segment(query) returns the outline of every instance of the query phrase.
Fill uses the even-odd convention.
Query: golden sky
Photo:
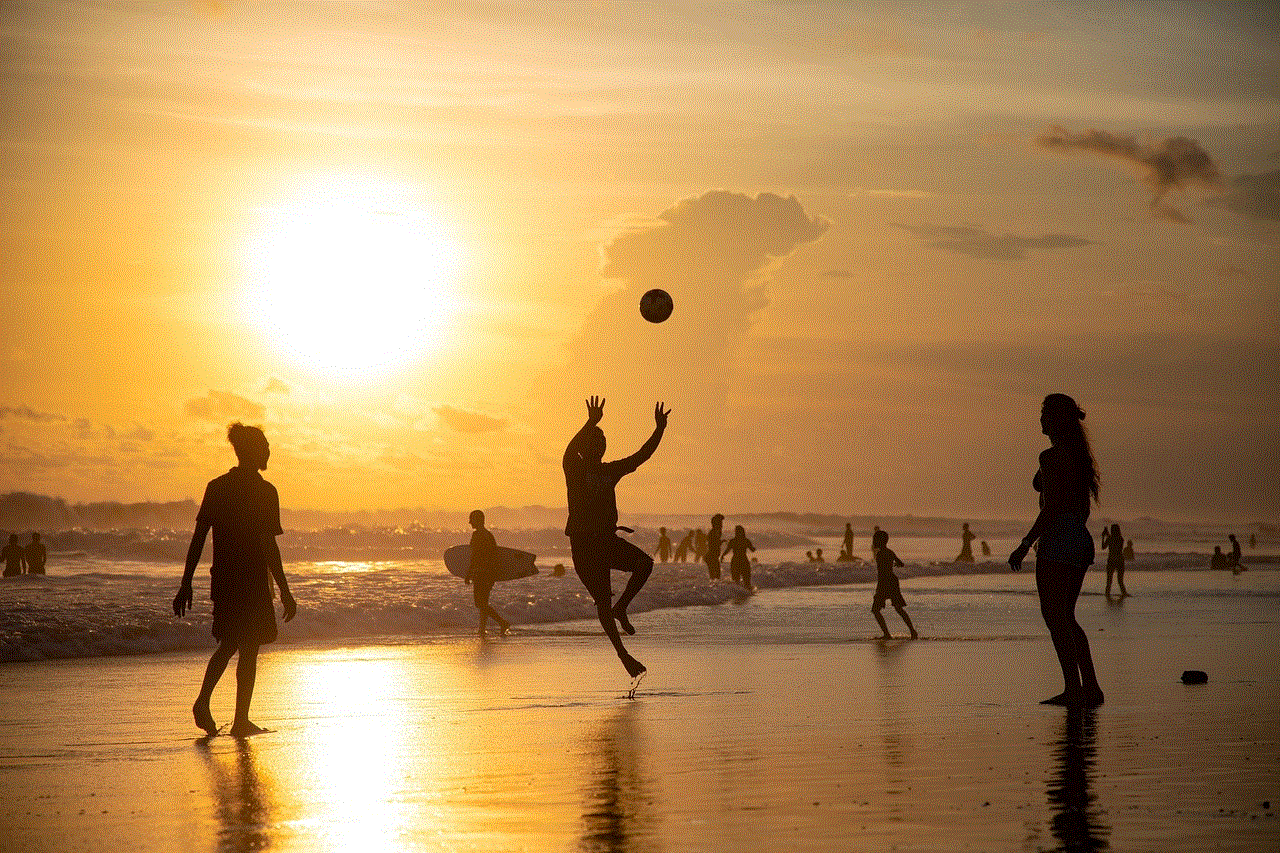
[[[619,489],[623,513],[785,510],[1030,517],[1040,398],[1069,392],[1086,408],[1103,478],[1103,515],[1242,520],[1280,518],[1277,342],[1280,284],[1280,15],[1273,4],[356,3],[6,3],[0,6],[0,276],[7,331],[0,343],[0,491],[29,490],[77,501],[198,499],[207,480],[235,462],[224,433],[231,419],[262,425],[274,447],[269,476],[288,507],[336,509],[564,504],[560,454],[585,417],[584,398],[603,394],[610,458],[630,453],[648,436],[657,399],[674,407],[663,447]],[[638,316],[639,295],[652,286],[671,291],[676,312],[660,326]]]

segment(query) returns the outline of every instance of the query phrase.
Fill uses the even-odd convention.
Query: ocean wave
[[[172,617],[171,604],[180,572],[158,574],[147,564],[107,563],[79,573],[7,578],[0,582],[0,662],[155,653],[209,648],[214,643],[210,635],[211,604],[207,599],[207,573],[197,574],[195,607],[183,619]],[[290,585],[299,604],[298,618],[281,628],[280,642],[323,642],[468,633],[474,629],[476,617],[470,588],[444,571],[438,560],[348,564],[321,562],[288,565]],[[518,626],[595,619],[594,604],[570,568],[566,576],[553,576],[542,562],[542,574],[496,585],[490,599],[496,609]],[[631,612],[723,604],[744,599],[750,593],[728,580],[709,581],[701,564],[657,564],[651,578],[632,605]],[[752,581],[759,589],[875,583],[875,568],[865,561],[825,563],[789,562],[753,565]],[[911,564],[898,572],[904,580],[955,575],[1008,575],[1009,567],[1000,561],[969,564],[942,562]],[[1131,570],[1206,569],[1204,554],[1141,554]],[[1280,556],[1248,561],[1259,568],[1276,567]],[[614,576],[615,588],[626,578]]]

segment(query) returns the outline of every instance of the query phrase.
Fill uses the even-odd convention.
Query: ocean
[[[184,531],[70,531],[49,536],[50,554],[47,576],[24,576],[0,581],[0,662],[139,654],[201,649],[211,646],[207,569],[212,544],[207,543],[195,585],[195,609],[182,619],[170,612],[190,534]],[[469,588],[447,573],[439,556],[445,546],[467,541],[467,532],[353,527],[311,532],[291,532],[282,537],[286,573],[299,606],[299,616],[281,632],[281,642],[342,644],[470,633],[476,621]],[[520,630],[593,619],[593,604],[573,573],[564,537],[557,530],[496,531],[499,543],[538,552],[539,575],[497,585],[490,600]],[[748,533],[758,546],[752,582],[759,589],[798,589],[817,586],[849,586],[851,602],[868,597],[875,578],[866,535],[855,537],[855,561],[832,562],[841,547],[839,536],[780,529]],[[916,608],[947,594],[929,578],[972,576],[995,594],[1034,586],[1012,577],[1003,559],[1016,543],[1016,533],[990,538],[992,557],[983,557],[976,542],[977,564],[952,563],[960,545],[955,535],[896,536],[890,544],[907,565],[898,572]],[[710,581],[704,565],[692,563],[660,563],[631,611],[680,611],[742,602],[750,593],[726,579]],[[1212,541],[1225,543],[1218,528],[1182,529],[1174,539],[1139,542],[1126,579],[1132,591],[1144,589],[1139,573],[1207,569]],[[1244,563],[1258,570],[1276,567],[1280,556],[1263,541],[1261,553],[1246,547]],[[1226,572],[1220,574],[1225,594],[1251,586]],[[652,550],[657,530],[640,529],[634,539]],[[1086,591],[1101,591],[1101,562],[1086,583]],[[827,562],[809,562],[804,552],[824,551]],[[962,630],[949,618],[932,629]],[[552,574],[557,563],[567,568],[563,577]]]

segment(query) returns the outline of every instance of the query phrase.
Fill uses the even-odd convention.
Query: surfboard
[[[535,565],[536,555],[520,550],[499,546],[497,549],[499,566],[496,578],[497,582],[523,578],[539,572]],[[443,560],[448,571],[455,576],[465,578],[470,568],[471,548],[469,544],[451,546],[443,553]]]

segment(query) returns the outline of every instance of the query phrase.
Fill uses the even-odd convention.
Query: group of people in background
[[[1222,552],[1221,546],[1215,546],[1210,562],[1211,569],[1218,570],[1230,570],[1237,575],[1241,572],[1247,570],[1241,562],[1242,550],[1239,542],[1234,534],[1229,534],[1228,538],[1231,545],[1231,551],[1229,555]],[[1250,534],[1250,547],[1256,547],[1256,535]]]
[[[732,555],[730,561],[730,575],[732,580],[749,590],[755,589],[751,584],[751,560],[746,553],[757,550],[748,538],[742,525],[735,526],[734,536],[727,541],[723,540],[723,515],[718,513],[711,517],[709,533],[700,528],[690,530],[673,549],[670,537],[666,527],[660,527],[657,546],[653,556],[663,563],[671,562],[688,563],[691,550],[694,562],[703,562],[707,566],[709,579],[718,581],[722,573],[721,565],[725,557]]]
[[[32,532],[30,536],[30,541],[25,547],[21,545],[17,534],[10,534],[8,542],[0,552],[4,562],[3,577],[10,577],[24,574],[41,575],[45,574],[47,551],[38,532]]]

